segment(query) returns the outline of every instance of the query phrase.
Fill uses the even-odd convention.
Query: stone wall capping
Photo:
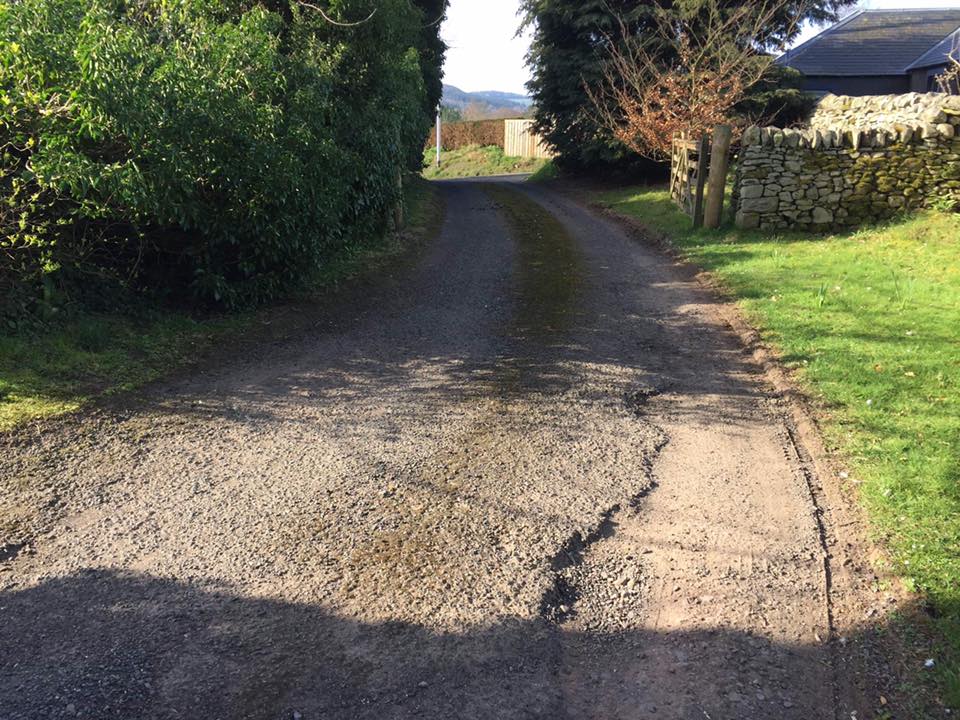
[[[747,147],[761,143],[761,129],[757,126],[751,126],[744,131],[742,138],[742,146]]]
[[[750,127],[743,132],[741,158],[735,180],[735,209],[738,226],[764,229],[801,228],[820,231],[845,229],[888,218],[924,206],[928,199],[950,193],[960,200],[960,97],[934,93],[910,93],[905,95],[856,97],[827,96],[822,99],[808,125],[802,128]]]
[[[948,117],[960,115],[960,97],[938,93],[909,93],[902,95],[891,95],[851,97],[829,95],[820,100],[809,122],[809,126],[818,128],[856,125],[872,128],[887,126],[894,122],[913,125],[931,123],[936,125],[948,121]]]
[[[862,131],[858,128],[849,128],[845,136],[849,142],[849,146],[856,150],[860,148],[862,137]]]

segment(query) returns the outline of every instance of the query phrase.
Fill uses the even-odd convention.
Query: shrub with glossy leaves
[[[7,318],[54,308],[70,299],[106,302],[134,290],[174,299],[237,306],[276,297],[305,282],[330,253],[370,233],[382,231],[388,209],[398,200],[397,172],[420,164],[422,140],[430,124],[424,79],[437,71],[421,67],[424,13],[407,0],[377,0],[374,17],[357,27],[335,27],[310,8],[283,1],[261,5],[237,0],[0,0],[0,286]],[[373,7],[368,0],[333,0],[326,14],[346,20],[366,17]]]

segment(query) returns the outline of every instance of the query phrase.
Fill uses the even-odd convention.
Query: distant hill
[[[453,108],[463,113],[469,109],[470,115],[499,116],[522,115],[528,111],[532,104],[532,100],[528,97],[520,94],[496,91],[466,92],[454,86],[444,84],[442,105]]]

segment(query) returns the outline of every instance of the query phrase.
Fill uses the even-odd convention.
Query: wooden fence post
[[[729,153],[732,140],[732,128],[727,125],[719,125],[714,128],[707,191],[704,214],[704,225],[708,228],[716,228],[720,226],[729,162]]]
[[[442,120],[441,105],[437,104],[436,121],[436,167],[439,168],[441,163],[442,133]]]
[[[694,198],[693,215],[693,223],[695,228],[702,227],[704,219],[704,188],[708,171],[709,157],[709,141],[707,135],[703,134],[698,143],[697,182]]]
[[[393,212],[393,218],[396,231],[401,232],[404,227],[404,199],[403,176],[402,170],[398,166],[396,174],[396,182],[398,197]]]

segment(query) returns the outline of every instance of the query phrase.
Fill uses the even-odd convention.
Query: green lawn
[[[297,331],[299,326],[312,323],[310,302],[347,280],[375,270],[400,255],[409,244],[409,237],[392,234],[353,246],[332,257],[305,297],[298,298],[302,306],[298,309],[278,307],[238,315],[194,317],[157,308],[141,307],[136,314],[79,314],[65,321],[13,335],[0,333],[0,431],[9,430],[28,421],[74,411],[99,396],[136,388],[206,355],[225,342],[246,338],[255,341],[258,337],[273,338]],[[407,223],[413,234],[431,233],[442,212],[436,192],[420,179],[407,184]]]
[[[960,706],[960,388],[960,215],[931,211],[851,234],[816,236],[794,234],[772,235],[728,229],[692,231],[689,219],[676,210],[664,190],[635,188],[601,194],[600,201],[667,235],[686,258],[709,271],[739,300],[740,306],[795,374],[818,407],[827,439],[847,460],[878,534],[885,539],[899,571],[910,587],[926,594],[935,608],[936,624],[946,640],[936,659],[945,699],[954,707]]]
[[[425,150],[423,176],[428,179],[443,179],[488,176],[522,173],[536,173],[549,161],[541,159],[507,157],[501,148],[494,146],[470,146],[461,149],[442,152],[440,168],[436,167],[435,147]]]

